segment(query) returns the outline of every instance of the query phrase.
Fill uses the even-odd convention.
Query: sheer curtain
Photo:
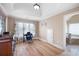
[[[18,22],[16,22],[16,29],[15,27],[16,34],[15,35],[19,38],[23,38],[23,35],[27,33],[27,32],[31,32],[33,35],[34,37],[35,35],[35,24],[31,23]]]

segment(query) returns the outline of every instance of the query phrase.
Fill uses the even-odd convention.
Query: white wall
[[[75,8],[70,10],[69,10],[54,16],[52,16],[48,18],[47,18],[44,20],[40,22],[40,24],[40,28],[39,26],[40,32],[40,36],[41,40],[48,42],[48,40],[49,40],[51,39],[47,39],[47,34],[46,36],[47,31],[45,30],[50,29],[54,32],[52,33],[53,39],[50,41],[52,41],[52,45],[54,45],[59,48],[64,49],[66,48],[66,33],[65,32],[66,22],[64,18],[64,15],[74,12],[79,11],[79,8]],[[45,23],[43,24],[41,24],[41,23]],[[51,43],[50,42],[50,44],[51,44]]]

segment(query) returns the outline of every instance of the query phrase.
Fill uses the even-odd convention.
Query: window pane
[[[29,33],[29,23],[24,23],[24,33],[25,35],[28,31]]]
[[[16,35],[20,38],[21,37],[22,39],[23,35],[23,23],[17,22],[16,25]]]
[[[75,24],[70,24],[69,27],[69,33],[77,35],[79,35],[79,23]]]
[[[0,34],[2,30],[2,20],[0,18]]]
[[[35,25],[34,24],[30,24],[30,31],[33,35],[34,37],[35,35]]]

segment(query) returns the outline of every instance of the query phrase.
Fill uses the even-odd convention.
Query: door
[[[47,29],[47,39],[49,43],[52,43],[53,41],[53,31],[51,29]]]

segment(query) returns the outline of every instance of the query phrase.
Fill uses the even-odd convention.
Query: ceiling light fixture
[[[35,10],[39,10],[40,7],[37,3],[33,5],[33,6]]]

